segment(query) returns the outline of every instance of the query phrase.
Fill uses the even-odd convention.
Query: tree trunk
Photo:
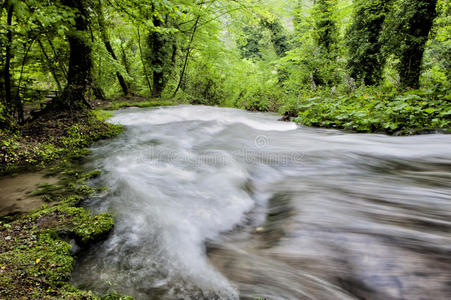
[[[163,81],[164,83],[164,73],[160,71],[153,71],[152,86],[152,92],[151,97],[154,98],[160,98],[164,88]]]
[[[11,58],[12,54],[11,50],[12,42],[12,33],[11,28],[13,15],[13,11],[14,7],[12,3],[8,3],[7,8],[7,29],[6,38],[7,40],[5,50],[5,63],[3,72],[4,80],[5,100],[6,110],[12,115],[13,108],[11,86],[11,76],[10,72],[11,64]]]
[[[63,4],[77,11],[77,15],[75,19],[75,29],[67,35],[70,48],[69,70],[68,73],[67,84],[62,95],[58,99],[58,106],[63,109],[82,109],[90,106],[89,101],[93,81],[91,71],[92,67],[91,48],[89,41],[89,17],[86,8],[85,0],[62,0]]]
[[[47,37],[47,40],[51,49],[52,49],[53,55],[55,59],[56,60],[57,60],[60,66],[62,74],[63,74],[66,79],[68,75],[67,67],[64,62],[60,59],[59,60],[60,55],[56,52],[55,46],[54,46],[52,41],[51,38]]]
[[[137,28],[138,40],[138,45],[140,53],[140,56],[143,67],[143,69],[146,80],[149,90],[150,93],[152,93],[152,88],[147,70],[145,61],[144,60],[142,48],[141,42],[141,38],[140,31],[139,27]]]
[[[126,54],[122,38],[120,46],[121,44],[122,63],[124,66],[128,75],[130,75],[130,69],[128,60]]]
[[[98,7],[98,18],[99,28],[100,26],[101,37],[106,49],[114,60],[119,63],[119,61],[116,55],[115,54],[109,39],[105,23],[105,19],[103,13],[103,9],[101,5],[101,2],[99,0]],[[117,70],[116,75],[116,76],[120,84],[122,91],[125,96],[129,94],[129,89],[127,84],[123,76]]]
[[[385,64],[385,58],[382,54],[382,49],[383,43],[381,39],[381,35],[386,17],[389,12],[390,5],[394,0],[373,1],[359,0],[355,5],[355,9],[353,17],[353,23],[347,33],[346,38],[346,42],[348,49],[349,59],[347,65],[350,76],[357,81],[363,80],[364,84],[368,86],[376,85],[381,81],[383,68]]]
[[[174,67],[171,60],[176,42],[173,34],[169,34],[164,32],[151,31],[148,36],[148,50],[149,48],[148,62],[152,69],[152,98],[160,98],[170,76],[173,71]],[[157,28],[165,26],[159,18],[153,16],[153,25]],[[166,15],[166,24],[170,18]]]
[[[39,45],[41,50],[41,52],[48,64],[52,75],[54,79],[56,84],[57,84],[58,92],[61,93],[62,89],[62,87],[57,75],[56,68],[52,62],[51,62],[49,57],[45,50],[44,45],[43,45],[41,40],[39,39],[37,39]]]
[[[121,72],[116,72],[116,76],[120,84],[122,91],[125,96],[129,94],[129,89],[127,84],[124,78],[120,73]],[[119,62],[117,58],[109,41],[104,39],[103,41],[106,48],[108,52],[109,52],[113,59]]]
[[[151,32],[149,35],[149,40],[150,48],[152,55],[151,61],[151,65],[153,69],[152,74],[152,91],[151,98],[160,98],[162,92],[164,87],[164,56],[160,55],[160,50],[164,47],[164,42],[162,38],[162,34],[158,32]],[[154,27],[159,27],[162,25],[160,20],[154,16],[153,21]]]
[[[436,8],[437,0],[426,0],[422,1],[414,0],[409,0],[410,9],[414,9],[415,13],[409,18],[407,26],[408,39],[401,54],[399,70],[400,78],[402,87],[407,88],[418,89],[420,86],[419,80],[421,72],[421,66],[426,44],[436,15]]]
[[[200,18],[200,16],[199,15],[196,19],[190,39],[188,46],[187,53],[186,53],[183,67],[179,80],[178,84],[175,91],[174,92],[172,97],[175,98],[180,88],[183,81],[184,75],[185,74],[188,61],[191,52],[191,48],[195,35]]]
[[[96,99],[105,100],[106,98],[105,94],[102,88],[97,85],[94,84],[94,87],[92,89],[93,94]]]
[[[28,55],[35,40],[33,39],[29,44],[27,48],[22,61],[21,70],[17,87],[16,97],[15,98],[15,102],[17,117],[18,121],[22,124],[24,121],[24,117],[23,104],[21,99],[20,98],[20,91],[23,77],[24,69],[28,56]]]

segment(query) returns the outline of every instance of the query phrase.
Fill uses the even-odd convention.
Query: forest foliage
[[[351,129],[364,132],[413,133],[426,129],[449,128],[451,111],[450,100],[450,3],[446,0],[239,0],[172,0],[2,0],[0,4],[0,84],[1,88],[0,123],[6,129],[23,123],[43,107],[49,110],[80,110],[89,107],[92,99],[114,98],[139,95],[154,99],[173,100],[183,103],[214,105],[243,108],[251,110],[287,112],[301,124]]]

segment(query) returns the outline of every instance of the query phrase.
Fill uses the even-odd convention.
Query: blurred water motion
[[[74,273],[74,282],[80,286],[103,292],[114,290],[141,299],[438,299],[451,299],[451,135],[430,135],[407,137],[394,137],[345,133],[339,131],[307,128],[297,128],[294,124],[277,122],[277,116],[222,108],[181,106],[155,109],[130,109],[117,112],[112,121],[126,125],[127,131],[115,140],[99,143],[85,167],[102,169],[104,173],[97,184],[110,187],[108,194],[92,198],[87,205],[95,211],[107,211],[116,214],[116,227],[110,238],[83,256]]]

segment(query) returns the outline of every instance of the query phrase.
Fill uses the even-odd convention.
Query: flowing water
[[[112,290],[143,299],[451,299],[451,135],[429,135],[406,137],[345,133],[340,131],[299,127],[292,123],[277,122],[277,115],[199,106],[179,106],[150,109],[128,109],[117,112],[111,121],[125,126],[126,130],[120,137],[96,145],[85,167],[101,169],[105,173],[96,184],[108,186],[108,191],[89,200],[87,205],[95,212],[109,212],[115,214],[116,226],[109,239],[82,255],[72,278],[78,286],[104,292]]]

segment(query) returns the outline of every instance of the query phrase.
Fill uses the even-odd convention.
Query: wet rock
[[[291,117],[289,113],[290,112],[285,112],[283,116],[281,116],[283,117],[279,119],[279,121],[286,122],[291,122]]]

